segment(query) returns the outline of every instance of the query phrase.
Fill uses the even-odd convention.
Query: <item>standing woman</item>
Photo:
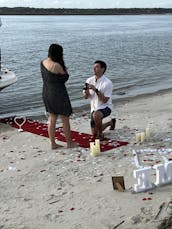
[[[58,147],[55,141],[56,122],[59,114],[63,124],[63,130],[66,140],[67,144],[67,148],[73,148],[76,144],[72,141],[71,137],[69,117],[72,113],[72,109],[69,97],[66,88],[65,84],[69,77],[63,58],[63,47],[58,44],[51,44],[48,51],[48,58],[44,59],[41,63],[41,72],[43,80],[43,99],[45,106],[46,110],[49,114],[48,132],[51,144],[51,149],[57,149]]]

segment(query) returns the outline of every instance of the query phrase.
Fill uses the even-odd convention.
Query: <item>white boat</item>
[[[1,48],[0,51],[0,91],[5,88],[13,84],[17,81],[17,77],[16,77],[15,73],[8,69],[4,67],[2,67],[1,62]],[[2,25],[1,18],[0,19],[0,26]]]
[[[1,66],[0,73],[0,91],[5,88],[13,84],[17,81],[17,78],[15,74],[10,70],[6,68],[2,67]]]

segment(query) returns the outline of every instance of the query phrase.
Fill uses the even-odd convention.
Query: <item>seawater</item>
[[[70,96],[73,108],[77,108],[81,110],[90,101],[82,99],[82,89],[86,79],[93,74],[92,68],[95,60],[100,59],[104,60],[108,66],[106,74],[112,81],[114,85],[113,96],[114,105],[116,100],[144,94],[153,93],[163,89],[167,89],[172,88],[172,79],[171,75],[172,69],[172,15],[124,15],[120,16],[1,16],[2,26],[0,29],[0,44],[3,64],[15,72],[18,78],[17,83],[7,88],[0,92],[0,117],[23,114],[27,116],[44,114],[45,109],[42,100],[42,81],[40,71],[40,61],[46,57],[48,48],[51,43],[60,43],[64,48],[64,57],[70,76],[70,78],[66,85]]]

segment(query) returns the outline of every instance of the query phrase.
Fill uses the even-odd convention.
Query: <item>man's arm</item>
[[[108,103],[107,102],[109,99],[109,97],[104,96],[104,94],[100,91],[93,85],[89,85],[89,88],[93,90],[97,95],[100,100],[104,103]]]
[[[104,96],[104,94],[97,89],[95,91],[98,97],[103,103],[107,103],[107,102],[109,99],[109,97]]]

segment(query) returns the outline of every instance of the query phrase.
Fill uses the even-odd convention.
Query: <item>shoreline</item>
[[[134,102],[138,101],[142,99],[146,99],[156,96],[154,97],[161,95],[171,94],[172,92],[172,88],[168,89],[165,89],[154,92],[147,94],[143,94],[129,97],[125,98],[116,99],[112,101],[113,105],[112,113],[115,113],[115,110],[119,107],[123,105],[128,102]],[[87,116],[89,119],[90,113],[90,105],[89,100],[87,100],[88,102],[89,103],[78,108],[73,108],[73,114],[71,115],[72,119],[76,117],[78,117]],[[34,119],[38,120],[42,120],[45,121],[47,117],[45,116],[47,115],[43,114],[41,115],[31,115],[26,117]],[[59,121],[60,120],[56,121],[59,122]]]
[[[50,15],[57,16],[78,16],[76,15],[83,16],[87,16],[91,15],[96,16],[103,15],[148,15],[152,14],[153,15],[157,15],[172,14],[172,8],[162,8],[158,7],[146,8],[138,8],[140,7],[132,8],[42,8],[24,7],[20,6],[22,7],[0,7],[0,14],[3,15],[14,15],[21,16],[19,15],[30,16],[34,16],[32,15],[39,16],[47,16],[45,15],[52,16]]]
[[[112,101],[113,105],[113,109],[112,112],[115,111],[116,107],[120,106],[126,103],[127,102],[136,101],[143,98],[149,98],[153,96],[156,96],[160,94],[160,95],[164,95],[172,92],[172,88],[167,88],[169,89],[164,89],[149,93],[141,94],[139,95],[122,98],[114,99]],[[73,110],[73,114],[75,114],[81,116],[88,113],[89,116],[90,109],[90,105],[89,100],[87,100],[87,104],[79,107],[74,107]],[[39,120],[45,118],[46,120],[45,112],[42,112],[42,114],[37,114],[39,115],[34,114],[33,116],[33,113],[37,113],[35,111],[29,112],[31,111],[26,112],[20,111],[21,112],[17,111],[19,112],[15,112],[17,113],[21,113],[21,115],[21,116],[26,116],[26,117],[31,118],[37,119]],[[17,115],[14,113],[11,113],[11,115],[4,114],[0,114],[0,118],[2,118],[14,116],[20,116],[20,115]],[[40,111],[37,112],[40,113]],[[43,108],[44,110],[44,107]],[[27,115],[26,114],[27,112]]]
[[[155,92],[144,94],[142,94],[138,95],[125,98],[119,98],[112,101],[113,105],[113,109],[112,112],[115,111],[115,108],[124,104],[127,102],[132,102],[142,99],[146,98],[145,99],[160,95],[165,95],[170,93],[171,95],[172,91],[172,88],[168,88],[170,89],[163,89]],[[88,99],[88,104],[86,105],[84,105],[79,108],[73,108],[74,112],[75,115],[75,112],[79,114],[80,112],[81,114],[81,115],[88,112],[89,114],[90,108],[89,100]]]

